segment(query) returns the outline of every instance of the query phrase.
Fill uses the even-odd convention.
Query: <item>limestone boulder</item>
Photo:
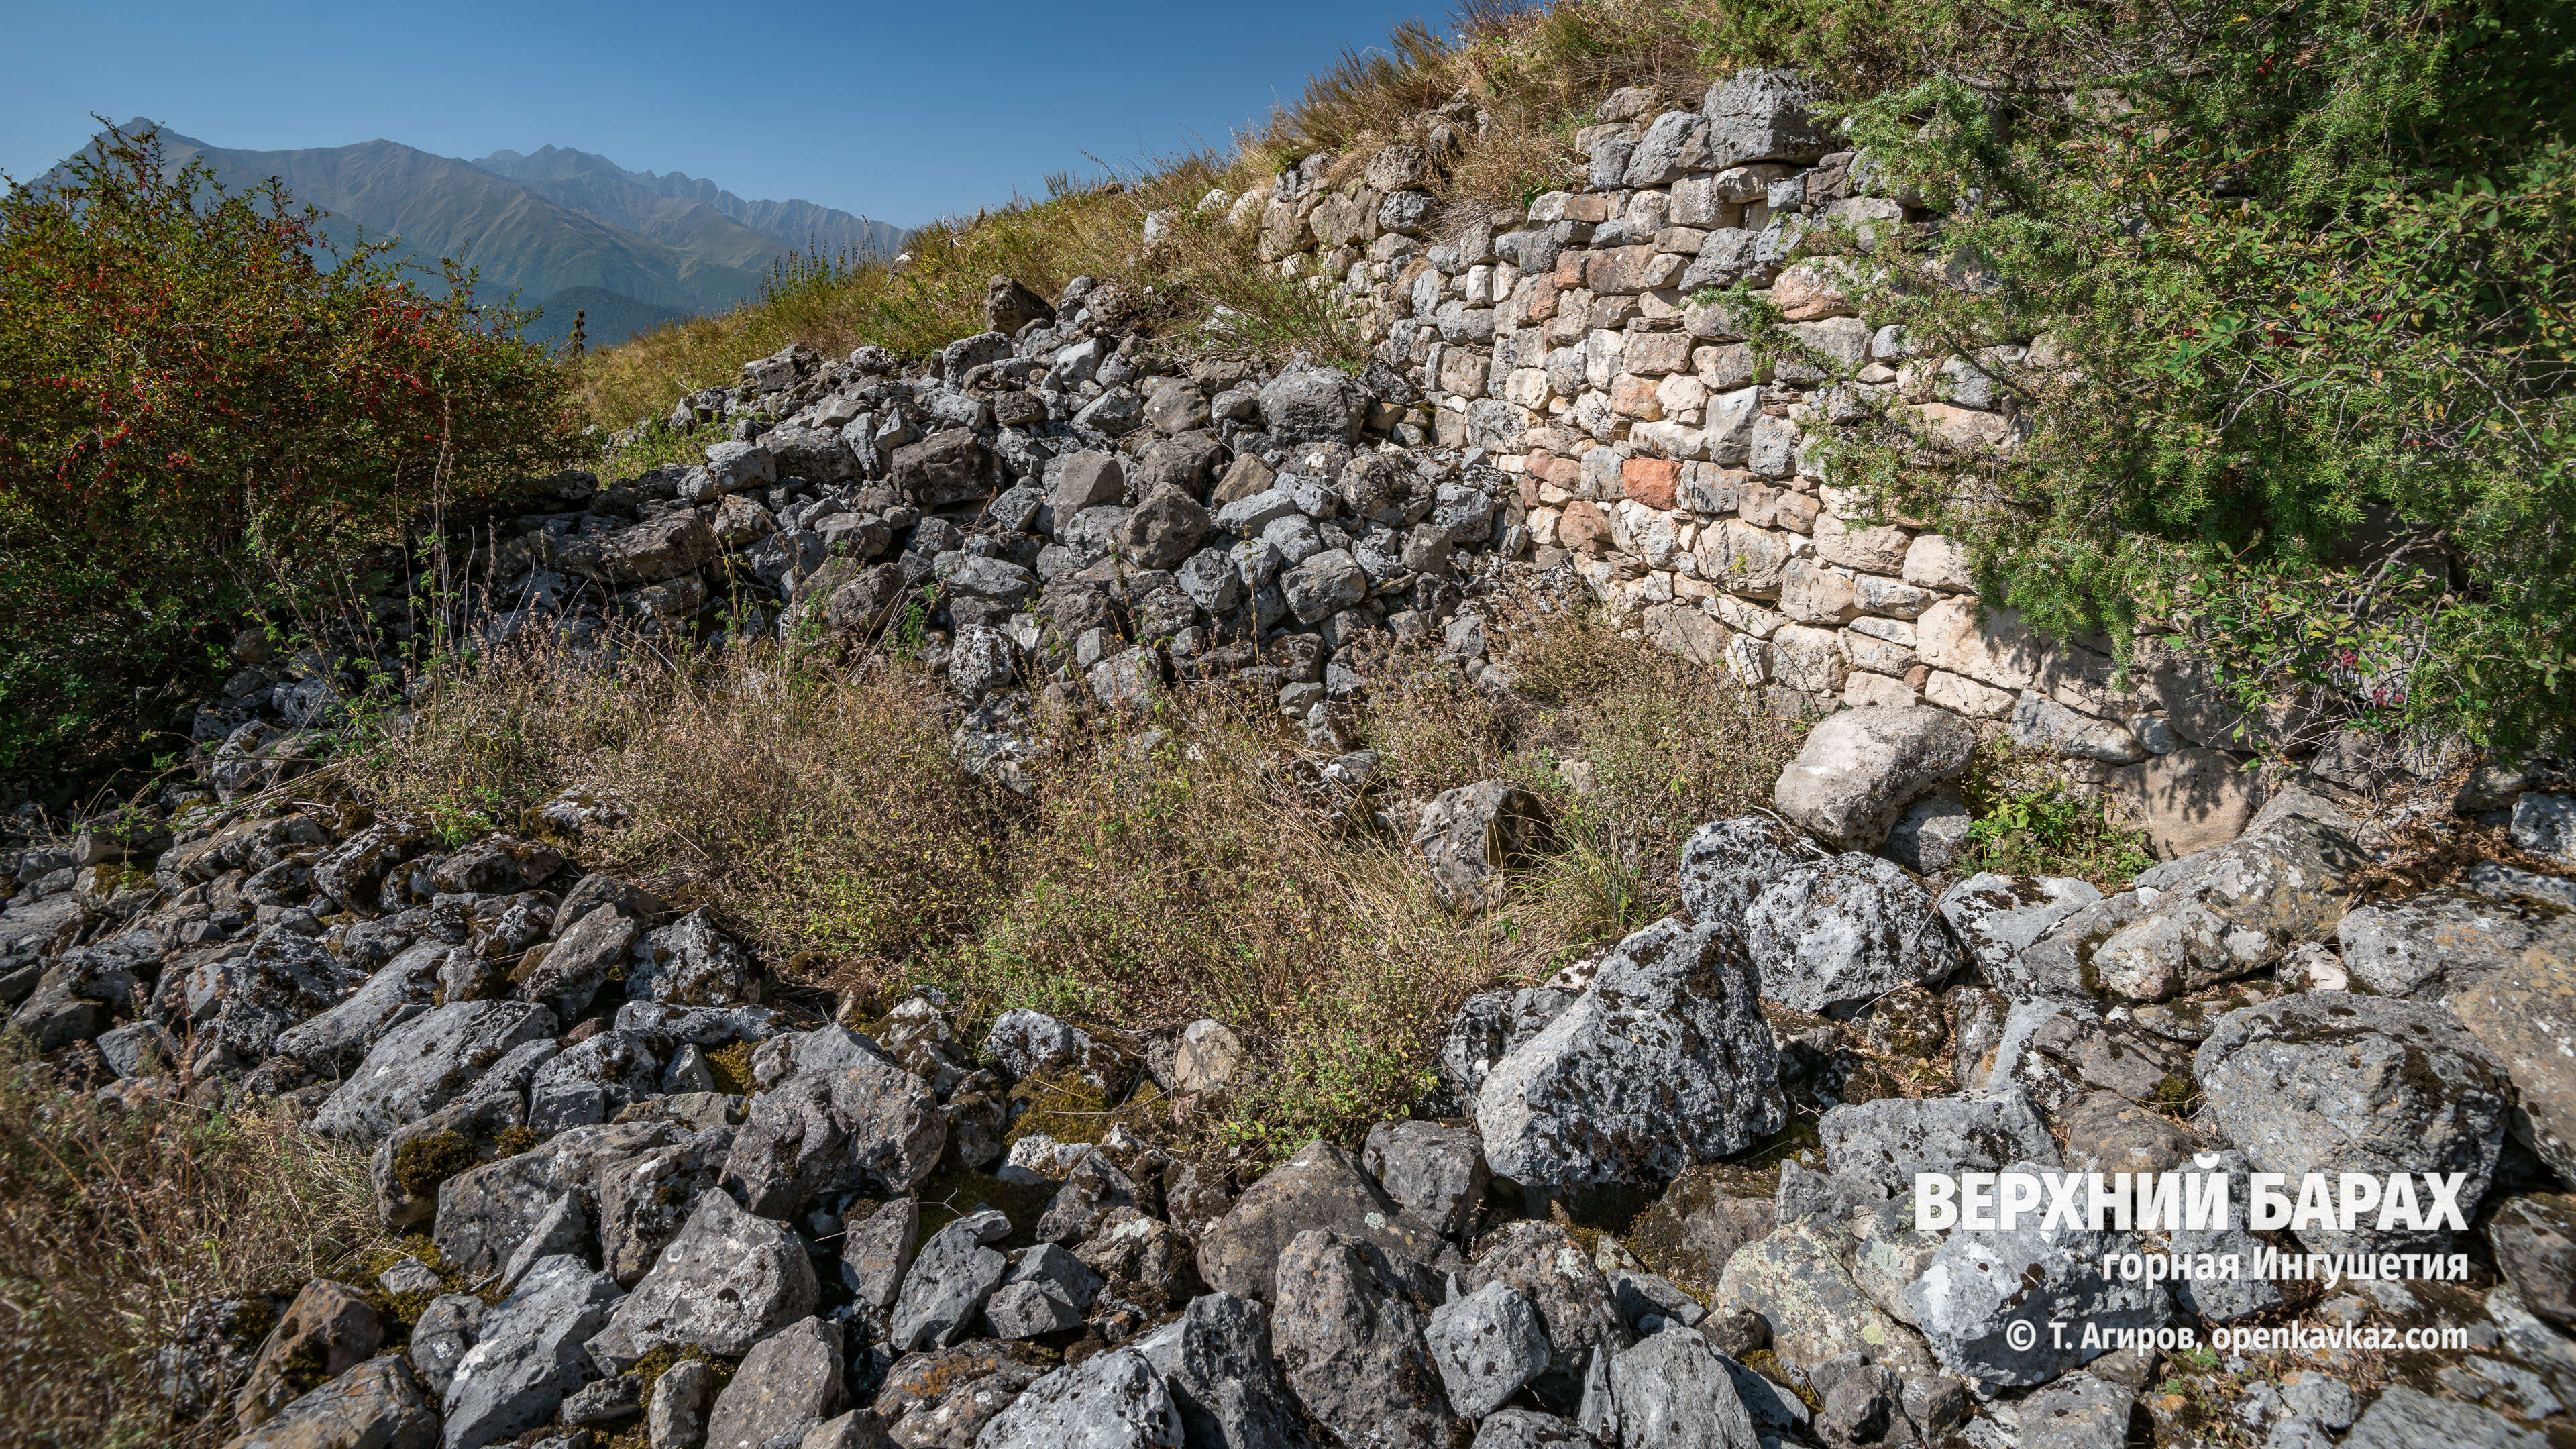
[[[1773,805],[1790,822],[1825,841],[1852,850],[1874,850],[1914,798],[1961,773],[1976,745],[1975,731],[1956,715],[1930,706],[1860,708],[1836,714],[1811,729],[1797,757],[1782,773],[1774,788]]]
[[[1524,1184],[1614,1183],[1668,1178],[1688,1166],[1737,1153],[1782,1126],[1786,1113],[1771,1030],[1760,1013],[1758,975],[1733,929],[1712,922],[1691,927],[1669,919],[1630,935],[1608,956],[1576,1002],[1486,1073],[1474,1110],[1488,1162],[1496,1173]]]

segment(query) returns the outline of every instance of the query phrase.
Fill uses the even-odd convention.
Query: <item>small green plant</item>
[[[1981,745],[1961,783],[1971,818],[1967,848],[1958,868],[2002,873],[2073,876],[2107,889],[2117,889],[2153,863],[2142,832],[2124,829],[2111,820],[2109,800],[2100,793],[2079,791],[2047,773],[2044,760],[2017,753],[2006,738]]]

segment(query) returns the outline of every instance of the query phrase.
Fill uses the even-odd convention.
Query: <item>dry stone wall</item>
[[[1871,325],[1845,293],[1833,258],[1798,259],[1800,238],[1830,226],[1870,232],[1925,219],[1811,119],[1801,85],[1784,72],[1748,72],[1711,87],[1696,109],[1659,109],[1649,90],[1619,91],[1576,141],[1591,159],[1586,185],[1536,196],[1525,209],[1452,217],[1434,231],[1428,180],[1441,128],[1472,123],[1462,106],[1424,118],[1429,144],[1408,139],[1365,159],[1309,156],[1230,212],[1237,224],[1258,226],[1265,262],[1339,287],[1377,360],[1402,371],[1427,399],[1389,429],[1398,442],[1471,448],[1509,475],[1537,562],[1571,564],[1599,598],[1630,614],[1662,648],[1728,668],[1785,710],[1928,704],[2009,727],[2026,742],[2069,757],[2091,779],[2198,740],[2165,718],[2153,651],[2135,689],[2115,689],[2105,641],[2040,641],[2007,609],[1981,609],[1962,552],[1942,535],[1871,519],[1862,500],[1820,478],[1813,441],[1822,430],[1858,418],[1864,395],[1893,393],[1949,437],[2002,443],[2014,429],[1998,387],[1971,359],[1915,357],[1899,327]],[[1797,360],[1764,368],[1728,307],[1692,298],[1743,281],[1765,291],[1805,348],[1857,370],[1840,382]]]

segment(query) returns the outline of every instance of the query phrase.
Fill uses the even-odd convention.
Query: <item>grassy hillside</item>
[[[1082,183],[1058,177],[1044,200],[1022,200],[975,217],[937,221],[911,234],[908,259],[823,260],[778,268],[757,301],[720,315],[692,319],[594,355],[583,369],[585,394],[594,419],[615,428],[664,413],[682,393],[735,380],[741,362],[801,340],[834,354],[872,343],[914,357],[982,329],[981,300],[990,277],[1006,273],[1051,296],[1078,274],[1133,283],[1131,297],[1178,328],[1195,325],[1217,304],[1237,314],[1228,334],[1203,340],[1275,351],[1300,347],[1356,367],[1362,354],[1331,302],[1296,281],[1264,271],[1254,254],[1252,232],[1222,226],[1223,205],[1198,209],[1212,191],[1231,199],[1247,184],[1268,185],[1266,162],[1250,153],[1226,161],[1206,154],[1179,158],[1142,177]],[[1168,208],[1186,218],[1151,258],[1142,254],[1145,215]]]
[[[577,312],[581,315],[589,347],[614,345],[683,322],[692,314],[643,302],[598,288],[571,288],[539,302],[534,315],[520,331],[528,341],[555,345],[569,339]]]

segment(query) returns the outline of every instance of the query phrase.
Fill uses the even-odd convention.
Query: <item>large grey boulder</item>
[[[2521,963],[2534,950],[2563,962],[2576,962],[2576,916],[2536,901],[2462,886],[2423,893],[2394,903],[2361,905],[2345,913],[2335,931],[2342,965],[2356,984],[2380,996],[2433,996],[2440,987],[2465,987],[2493,972]]]
[[[545,1208],[505,1264],[499,1280],[504,1291],[519,1285],[538,1264],[559,1256],[588,1257],[593,1236],[589,1216],[581,1197],[575,1192],[564,1192]]]
[[[1936,903],[1941,916],[1991,984],[2013,996],[2034,994],[2018,966],[2020,954],[2060,921],[2102,898],[2101,890],[2078,879],[1980,872],[1947,888]]]
[[[561,1400],[596,1376],[583,1345],[607,1319],[621,1295],[613,1279],[590,1269],[579,1257],[566,1255],[545,1259],[530,1270],[516,1289],[484,1316],[476,1342],[457,1365],[443,1399],[443,1449],[478,1449],[553,1421]]]
[[[234,1401],[236,1422],[245,1428],[265,1420],[295,1395],[294,1377],[300,1373],[338,1374],[376,1353],[384,1338],[384,1320],[355,1287],[329,1279],[316,1279],[301,1289],[270,1328]]]
[[[1365,599],[1369,583],[1365,570],[1348,550],[1335,548],[1316,552],[1281,572],[1277,584],[1292,614],[1303,624],[1317,624]]]
[[[366,1055],[388,1030],[428,1010],[436,992],[438,967],[453,947],[434,939],[408,947],[381,966],[336,1005],[280,1032],[275,1039],[275,1053],[294,1059],[323,1079],[343,1077],[361,1065]]]
[[[191,1062],[197,1072],[232,1075],[252,1068],[275,1052],[283,1032],[345,1001],[362,983],[364,974],[331,954],[321,943],[278,925],[262,932],[245,950],[199,962],[186,976],[185,994],[193,1037]],[[21,1017],[57,988],[78,998],[130,1005],[118,988],[160,953],[150,933],[137,931],[64,954],[48,972]]]
[[[1623,183],[1632,188],[1664,185],[1682,178],[1691,171],[1709,169],[1708,123],[1701,115],[1686,111],[1672,111],[1657,115],[1631,153]]]
[[[915,442],[895,448],[889,461],[889,478],[896,491],[917,508],[930,509],[981,499],[991,495],[990,454],[972,428],[948,428]]]
[[[1623,1449],[1757,1449],[1761,1443],[1753,1418],[1736,1389],[1737,1366],[1710,1346],[1697,1330],[1674,1328],[1644,1338],[1610,1360],[1608,1379],[1619,1423],[1619,1442]]]
[[[2389,1388],[2365,1411],[2342,1442],[2344,1449],[2422,1449],[2426,1446],[2442,1446],[2446,1449],[2548,1449],[2554,1438],[2542,1427],[2521,1425],[2489,1408],[2458,1400],[2436,1398],[2403,1384]]]
[[[1124,1092],[1134,1077],[1134,1062],[1079,1028],[1035,1010],[1015,1008],[997,1017],[985,1040],[985,1053],[1017,1079],[1072,1074],[1090,1089],[1112,1096]]]
[[[435,838],[427,822],[416,817],[387,816],[319,854],[312,864],[312,883],[321,894],[347,907],[363,920],[378,916],[381,885],[388,871],[432,846]]]
[[[661,582],[694,572],[723,555],[723,545],[707,522],[692,509],[673,511],[600,538],[595,551],[586,550],[565,559],[569,569],[619,589]],[[769,461],[765,450],[752,449],[763,465]],[[710,473],[721,478],[721,471],[710,461]]]
[[[778,1035],[761,1042],[751,1055],[751,1074],[756,1088],[764,1093],[795,1077],[831,1072],[870,1061],[885,1062],[889,1055],[868,1035],[837,1026],[825,1026],[811,1031]]]
[[[1286,368],[1260,387],[1259,404],[1265,429],[1277,440],[1292,444],[1316,442],[1356,443],[1365,418],[1368,397],[1358,384],[1346,374],[1319,365]]]
[[[1977,744],[1974,729],[1960,716],[1932,706],[1857,708],[1834,715],[1811,729],[1799,753],[1775,783],[1773,805],[1790,822],[1831,844],[1859,852],[1875,849],[1914,798],[1963,771]]]
[[[589,1354],[605,1372],[623,1372],[656,1348],[695,1344],[720,1357],[741,1356],[766,1335],[813,1312],[820,1291],[803,1240],[781,1225],[746,1213],[723,1191],[703,1193],[696,1211],[650,1272],[618,1306],[606,1329],[588,1341]]]
[[[2019,1427],[2023,1449],[2125,1449],[2135,1396],[2129,1389],[2087,1373],[2071,1374],[2032,1393],[2019,1404]]]
[[[2576,795],[2529,791],[2515,801],[2509,829],[2514,846],[2534,854],[2576,863]]]
[[[2016,1332],[2016,1325],[2061,1322],[2093,1326],[2106,1336],[2130,1329],[2153,1330],[2168,1321],[2172,1306],[2163,1285],[2103,1276],[2104,1256],[2139,1250],[2134,1235],[2063,1225],[2045,1227],[2035,1212],[2012,1229],[1958,1227],[1945,1241],[1922,1276],[1906,1287],[1903,1300],[1944,1372],[1999,1385],[2034,1385],[2046,1382],[2107,1352],[2109,1346],[2091,1335]],[[2038,1173],[2049,1169],[2039,1162],[2009,1164],[2007,1171]]]
[[[1957,948],[1942,925],[1933,897],[1895,864],[1875,856],[1854,852],[1793,867],[1764,889],[1746,913],[1743,940],[1759,973],[1761,996],[1797,1010],[1826,1013],[1863,1004],[1908,984],[1940,981],[1963,964]]]
[[[714,1370],[704,1359],[686,1358],[672,1365],[654,1382],[646,1417],[648,1443],[654,1446],[688,1446],[703,1443],[706,1417],[718,1388]]]
[[[547,1136],[570,1127],[603,1123],[628,1103],[658,1094],[662,1070],[663,1043],[648,1033],[613,1030],[592,1036],[554,1056],[537,1071],[529,1085],[528,1126]]]
[[[1057,520],[1068,520],[1087,508],[1118,505],[1124,496],[1126,483],[1123,462],[1118,454],[1087,449],[1065,454],[1055,466],[1047,502]]]
[[[2159,1114],[2115,1092],[2106,1090],[2086,1093],[2052,1115],[2065,1134],[2064,1161],[2074,1171],[2153,1173],[2176,1170],[2192,1155],[2209,1150],[2210,1143]],[[2020,1155],[2046,1156],[2031,1152]]]
[[[1718,170],[1760,161],[1807,163],[1819,159],[1831,149],[1831,138],[1815,123],[1808,109],[1813,91],[1795,71],[1748,69],[1710,87],[1700,109],[1709,122],[1707,166]]]
[[[921,1078],[872,1056],[862,1055],[850,1066],[793,1078],[754,1099],[749,1118],[734,1139],[723,1182],[759,1215],[785,1219],[818,1200],[832,1208],[860,1193],[881,1199],[908,1195],[935,1170],[946,1139],[946,1118]]]
[[[1037,1337],[1079,1326],[1101,1286],[1101,1277],[1063,1248],[1051,1242],[1010,1255],[1010,1265],[1003,1280],[984,1305],[985,1319],[994,1337],[1008,1339]]]
[[[1342,1442],[1408,1449],[1446,1449],[1459,1427],[1424,1336],[1427,1309],[1411,1277],[1372,1243],[1322,1228],[1300,1233],[1278,1256],[1273,1341],[1287,1380],[1310,1415]]]
[[[1502,1407],[1531,1378],[1549,1366],[1551,1349],[1531,1302],[1503,1281],[1496,1280],[1432,1309],[1426,1328],[1426,1342],[1454,1411],[1471,1420],[1480,1420]]]
[[[1274,1354],[1267,1313],[1259,1302],[1225,1293],[1209,1293],[1193,1298],[1179,1317],[1128,1344],[1162,1376],[1180,1414],[1188,1449],[1305,1449],[1310,1442],[1293,1395]]]
[[[1929,1370],[1933,1365],[1921,1341],[1905,1324],[1868,1299],[1846,1265],[1853,1249],[1849,1232],[1830,1219],[1812,1218],[1784,1223],[1767,1237],[1739,1249],[1725,1266],[1709,1309],[1717,1317],[1748,1308],[1765,1321],[1773,1350],[1781,1362],[1805,1370],[1849,1353],[1867,1353],[1877,1362],[1908,1370]]]
[[[523,999],[548,1003],[562,1020],[580,1018],[614,970],[627,962],[641,929],[623,910],[605,904],[581,914],[547,947],[535,968],[527,972],[516,993]]]
[[[2059,1152],[2046,1123],[2024,1094],[2009,1091],[1990,1098],[1887,1098],[1829,1108],[1818,1121],[1817,1131],[1833,1176],[1876,1184],[1892,1200],[1910,1197],[1918,1173],[1996,1172],[2017,1159],[2057,1164]]]
[[[1143,1305],[1180,1307],[1202,1290],[1193,1268],[1194,1245],[1181,1229],[1128,1206],[1108,1212],[1090,1238],[1074,1250],[1074,1259],[1115,1286],[1118,1297]],[[1170,1197],[1175,1216],[1188,1217],[1187,1204],[1193,1192],[1192,1175],[1185,1171]]]
[[[440,1441],[439,1415],[401,1354],[388,1354],[359,1364],[289,1402],[272,1418],[229,1442],[226,1449],[433,1449]]]
[[[986,1426],[976,1440],[977,1449],[1183,1449],[1183,1422],[1171,1392],[1144,1357],[1133,1350],[1122,1348],[1099,1354],[1038,1379]]]
[[[1412,844],[1428,866],[1435,895],[1452,909],[1490,908],[1500,903],[1507,887],[1504,872],[1532,863],[1549,836],[1545,809],[1530,792],[1503,781],[1489,779],[1441,792],[1423,807]]]
[[[1139,568],[1168,570],[1177,567],[1193,553],[1212,525],[1207,509],[1179,487],[1163,486],[1144,497],[1119,525],[1117,538],[1123,556]]]
[[[1429,1121],[1382,1122],[1372,1126],[1364,1144],[1363,1163],[1389,1195],[1444,1234],[1459,1239],[1472,1228],[1481,1210],[1490,1175],[1477,1134],[1470,1128],[1445,1126]]]
[[[1532,1304],[1549,1347],[1549,1361],[1541,1374],[1542,1388],[1569,1399],[1588,1360],[1624,1348],[1633,1338],[1606,1277],[1561,1224],[1523,1219],[1501,1225],[1481,1239],[1471,1272],[1460,1275],[1462,1285],[1476,1290],[1493,1281],[1506,1284]]]
[[[1878,852],[1917,875],[1928,877],[1946,874],[1968,848],[1974,823],[1963,799],[1946,786],[1921,796],[1899,817]]]
[[[2533,1193],[2508,1199],[2491,1216],[2487,1231],[2499,1272],[2516,1290],[2528,1311],[2563,1331],[2576,1331],[2576,1197],[2563,1193]]]
[[[704,907],[673,923],[646,934],[632,949],[626,975],[629,998],[687,1006],[720,1007],[745,1002],[752,978],[751,962],[738,945],[721,933]]]
[[[807,1316],[755,1344],[716,1399],[707,1421],[706,1441],[710,1449],[759,1449],[785,1436],[794,1442],[835,1412],[841,1402],[843,1357],[839,1324]]]
[[[2018,956],[2018,974],[2060,996],[2100,993],[2140,1001],[2159,1001],[2270,967],[2300,943],[2332,939],[2342,918],[2352,878],[2367,860],[2347,835],[2327,825],[2294,815],[2225,846],[2151,872],[2131,889],[2069,914]]]
[[[1488,1161],[1497,1174],[1525,1184],[1612,1183],[1671,1177],[1688,1166],[1740,1152],[1787,1120],[1773,1037],[1759,1009],[1757,977],[1733,929],[1713,922],[1691,927],[1669,919],[1633,933],[1610,954],[1576,1003],[1488,1072],[1474,1106]]]
[[[666,1121],[588,1125],[570,1129],[531,1150],[475,1167],[447,1179],[438,1187],[433,1239],[444,1261],[474,1281],[502,1270],[553,1204],[568,1193],[593,1197],[600,1172],[618,1161],[673,1144],[685,1136],[684,1130]]]
[[[2450,994],[2445,1003],[2449,1012],[2486,1047],[2512,1080],[2517,1093],[2509,1121],[2512,1134],[2566,1180],[2576,1180],[2576,958],[2562,950],[2536,948],[2525,951],[2513,965],[2488,973]]]
[[[1484,1420],[1478,1428],[1470,1449],[1596,1449],[1596,1441],[1573,1422],[1554,1415],[1522,1408],[1507,1408]]]
[[[1742,925],[1746,912],[1764,889],[1809,858],[1792,833],[1768,816],[1743,816],[1703,824],[1695,830],[1683,847],[1679,871],[1680,891],[1684,908],[1696,921]]]
[[[2149,753],[2130,730],[2119,722],[2094,719],[2032,689],[2022,690],[2010,719],[2009,736],[2016,745],[2045,754],[2125,766],[2146,759]]]
[[[839,1270],[862,1322],[866,1323],[871,1337],[883,1337],[889,1329],[892,1311],[919,1247],[920,1213],[916,1199],[902,1198],[887,1203],[866,1218],[845,1222]]]
[[[484,1069],[522,1043],[556,1036],[557,1023],[551,1011],[537,1004],[502,1001],[467,1001],[436,1008],[400,1025],[379,1040],[356,1071],[321,1105],[311,1124],[315,1131],[371,1142],[396,1127],[436,1111],[471,1087]]]
[[[1040,1241],[1068,1245],[1091,1236],[1119,1209],[1133,1209],[1145,1198],[1135,1181],[1114,1163],[1107,1153],[1095,1149],[1084,1154],[1074,1165],[1032,1232]]]
[[[1542,987],[1480,993],[1465,1000],[1451,1021],[1437,1054],[1444,1088],[1470,1107],[1491,1068],[1525,1043],[1579,999],[1576,991]]]
[[[853,476],[859,469],[858,461],[837,431],[785,424],[761,434],[761,446],[771,451],[778,477],[802,478],[814,483],[838,482]]]
[[[1008,1259],[987,1245],[1007,1237],[1011,1224],[1001,1212],[986,1210],[953,1220],[923,1244],[907,1274],[890,1318],[889,1341],[898,1351],[951,1346],[967,1335],[986,1303],[1008,1272]]]
[[[489,1307],[479,1297],[463,1294],[441,1294],[431,1300],[413,1326],[408,1358],[434,1402],[443,1398],[457,1367],[473,1343]]]
[[[1442,1261],[1446,1248],[1437,1229],[1404,1209],[1377,1184],[1357,1158],[1341,1148],[1317,1140],[1245,1190],[1230,1210],[1201,1237],[1197,1257],[1198,1273],[1214,1290],[1271,1304],[1277,1259],[1290,1241],[1309,1230],[1329,1228],[1348,1237],[1370,1241],[1398,1260],[1425,1266]]]
[[[680,1142],[655,1147],[603,1166],[597,1173],[598,1230],[602,1267],[626,1287],[636,1286],[686,1224],[702,1195],[718,1183],[734,1136],[732,1128],[714,1126]]]
[[[2260,1171],[2286,1173],[2293,1185],[2306,1173],[2463,1173],[2468,1177],[2457,1198],[2463,1215],[2473,1217],[2498,1162],[2511,1096],[2510,1077],[2484,1046],[2446,1011],[2426,1004],[2336,992],[2309,992],[2232,1012],[2221,1018],[2195,1056],[2195,1071],[2216,1126]],[[2350,1232],[2312,1225],[2295,1231],[2310,1249],[2323,1252],[2439,1251],[2451,1241],[2446,1231],[2357,1225]]]

